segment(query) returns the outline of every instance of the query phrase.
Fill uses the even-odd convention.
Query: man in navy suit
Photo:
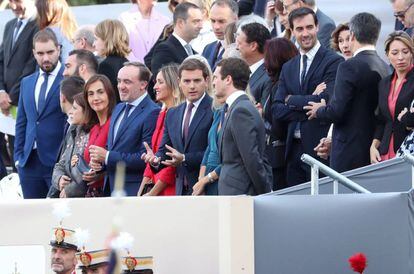
[[[311,102],[310,106],[306,107],[310,119],[319,118],[313,121],[325,121],[334,123],[330,160],[330,167],[340,172],[364,166],[370,164],[370,148],[374,134],[375,126],[375,114],[378,103],[378,85],[381,79],[389,75],[389,67],[378,55],[375,49],[375,45],[378,39],[381,27],[381,21],[371,14],[367,13],[359,13],[351,18],[349,25],[351,34],[350,44],[354,56],[339,66],[338,73],[332,98],[329,102]]]
[[[20,88],[19,107],[17,116],[16,127],[15,149],[14,154],[23,192],[24,198],[45,198],[51,183],[51,178],[59,147],[63,137],[66,116],[61,110],[59,100],[60,95],[59,91],[60,83],[63,78],[63,72],[64,68],[59,61],[60,48],[54,32],[48,29],[37,32],[33,39],[33,53],[39,67],[38,71],[24,78],[21,83]]]
[[[226,27],[230,24],[237,21],[238,7],[237,3],[232,0],[217,0],[212,3],[210,14],[210,19],[213,31],[217,39],[217,41],[211,43],[206,46],[203,51],[202,55],[207,59],[212,70],[214,70],[216,65],[222,58],[224,51],[224,36]]]
[[[185,60],[179,69],[180,82],[180,86],[186,98],[186,102],[168,111],[165,123],[163,138],[156,156],[147,144],[147,152],[141,158],[150,163],[155,170],[159,170],[166,166],[176,166],[176,195],[192,195],[194,185],[198,180],[200,165],[206,148],[208,143],[208,132],[211,126],[213,115],[211,106],[212,104],[212,99],[206,92],[209,82],[209,70],[206,64],[199,60],[194,58]]]
[[[302,7],[293,11],[289,17],[289,23],[298,43],[300,46],[300,54],[284,64],[280,77],[278,89],[276,93],[275,103],[272,108],[273,114],[275,118],[288,123],[288,130],[286,144],[287,178],[288,185],[291,186],[308,181],[310,178],[310,168],[299,159],[304,152],[315,157],[314,147],[318,144],[320,139],[327,134],[330,124],[321,122],[314,120],[309,121],[303,108],[307,105],[309,101],[319,102],[323,99],[328,100],[332,93],[335,82],[336,73],[338,66],[343,60],[338,54],[321,46],[317,39],[318,27],[318,23],[316,15],[311,8]]]
[[[126,165],[126,169],[124,190],[128,196],[136,196],[142,180],[143,173],[145,169],[145,163],[140,157],[145,151],[144,142],[150,143],[160,109],[150,98],[147,93],[146,89],[151,76],[149,69],[144,64],[137,62],[128,62],[118,71],[118,87],[120,98],[122,102],[116,106],[112,114],[108,138],[107,150],[97,146],[92,146],[89,148],[91,156],[92,168],[99,170],[94,164],[98,163],[106,166],[107,174],[107,178],[105,178],[104,191],[108,196],[114,189],[116,167],[118,162],[124,162]]]

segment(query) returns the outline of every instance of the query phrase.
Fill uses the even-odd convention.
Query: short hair
[[[39,31],[34,35],[33,40],[33,49],[35,48],[35,44],[39,42],[42,43],[47,43],[48,41],[52,41],[56,47],[60,47],[56,36],[53,30],[49,28],[45,28],[45,29]]]
[[[315,0],[302,0],[303,3],[308,6],[313,7],[316,5]]]
[[[65,78],[61,81],[60,86],[60,91],[61,93],[70,104],[73,104],[74,98],[75,95],[83,92],[85,82],[81,77],[77,76],[72,76]]]
[[[410,50],[411,54],[414,54],[414,43],[411,37],[404,31],[398,30],[400,31],[395,31],[390,34],[389,35],[386,40],[385,43],[385,51],[387,55],[388,55],[390,48],[391,43],[395,41],[398,41],[402,43]]]
[[[381,21],[372,14],[364,12],[356,14],[352,17],[349,23],[350,32],[355,36],[355,38],[359,43],[364,44],[375,45],[378,39],[381,27]]]
[[[179,67],[179,76],[181,79],[182,73],[182,71],[187,70],[185,71],[190,71],[201,70],[202,72],[203,78],[206,79],[208,78],[210,73],[208,65],[202,61],[198,59],[194,58],[188,58],[183,61],[183,62]]]
[[[340,51],[339,46],[339,36],[342,31],[346,31],[349,30],[349,26],[348,23],[343,23],[345,24],[339,24],[332,33],[331,36],[330,44],[331,48],[338,52]]]
[[[139,73],[137,76],[140,81],[144,81],[149,82],[151,78],[152,75],[151,72],[146,65],[140,62],[126,62],[123,64],[125,68],[127,66],[132,66],[138,68],[139,72]]]
[[[221,67],[220,71],[221,79],[228,77],[226,76],[231,76],[233,81],[233,86],[237,89],[242,90],[246,90],[249,81],[250,75],[250,70],[248,65],[243,59],[230,57],[231,58],[223,59],[217,64],[217,67]]]
[[[170,64],[162,67],[159,72],[163,77],[167,88],[171,90],[174,103],[174,106],[176,106],[183,102],[185,99],[184,95],[181,91],[179,86],[179,82],[178,65],[176,64]]]
[[[95,26],[93,25],[87,25],[79,27],[75,34],[75,39],[77,39],[84,38],[86,42],[89,46],[93,47],[93,42],[94,44],[95,38],[94,34]]]
[[[200,9],[198,6],[192,3],[188,2],[184,2],[180,4],[176,6],[176,7],[173,14],[173,22],[174,26],[175,26],[179,18],[185,21],[188,19],[188,11],[191,9]]]
[[[231,12],[237,16],[239,12],[239,7],[236,1],[232,0],[215,0],[211,5],[210,9],[214,6],[216,5],[222,7],[226,7],[230,8]]]
[[[99,123],[99,121],[98,117],[96,113],[91,107],[89,104],[88,99],[88,90],[91,84],[92,84],[99,81],[103,84],[104,89],[108,97],[109,105],[108,104],[108,109],[107,118],[111,117],[112,112],[115,107],[117,103],[117,96],[113,87],[110,80],[109,80],[107,76],[100,74],[94,74],[86,83],[84,89],[84,96],[86,101],[88,102],[87,107],[85,110],[85,117],[89,124],[92,125]]]
[[[311,9],[307,7],[301,7],[294,10],[290,13],[288,17],[290,29],[291,28],[293,31],[294,29],[293,21],[299,18],[301,18],[311,14],[314,20],[315,25],[317,26],[318,24],[318,20],[314,11]]]
[[[77,50],[73,50],[69,52],[69,56],[76,55],[76,60],[79,66],[80,65],[85,64],[90,72],[94,74],[97,72],[98,67],[98,63],[97,59],[92,52],[83,49],[79,49]]]
[[[264,65],[267,71],[267,72],[273,83],[276,83],[279,79],[280,74],[282,69],[282,66],[288,61],[294,57],[299,53],[294,43],[289,40],[285,38],[274,38],[266,42],[265,50]]]
[[[106,56],[111,55],[115,55],[123,57],[127,57],[131,51],[129,47],[129,36],[127,31],[125,27],[120,20],[116,20],[108,19],[99,23],[95,28],[95,35],[103,40],[105,46],[104,55]]]
[[[246,35],[246,41],[249,43],[256,42],[258,46],[258,51],[263,54],[264,52],[264,47],[267,40],[271,39],[271,36],[269,31],[266,27],[259,23],[251,23],[244,25],[241,27],[241,31]]]

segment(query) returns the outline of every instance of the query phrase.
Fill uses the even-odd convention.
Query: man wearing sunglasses
[[[394,13],[394,15],[396,18],[396,24],[395,29],[398,30],[403,30],[409,34],[411,35],[412,33],[412,28],[414,25],[414,10],[413,6],[414,4],[414,0],[391,0],[392,5]]]

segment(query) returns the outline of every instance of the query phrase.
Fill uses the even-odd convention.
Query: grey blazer
[[[79,154],[83,156],[84,150],[88,142],[89,138],[89,133],[85,132],[81,126],[74,126],[72,125],[69,129],[65,138],[65,143],[66,145],[59,160],[55,165],[52,176],[52,186],[59,190],[59,180],[61,176],[65,175],[71,178],[71,182],[65,187],[66,197],[85,197],[87,189],[87,185],[82,179],[82,174],[78,171],[76,167],[71,167],[71,160],[73,155]]]
[[[258,67],[256,71],[252,74],[249,80],[250,91],[256,102],[260,102],[263,107],[269,95],[272,87],[272,82],[268,75],[265,67],[263,63],[262,65]]]
[[[334,21],[329,16],[324,13],[318,8],[316,14],[318,21],[319,30],[317,35],[318,39],[322,46],[326,48],[330,48],[330,41],[332,32],[335,30],[336,26]]]
[[[219,179],[218,188],[219,195],[240,195],[244,194],[251,195],[256,195],[265,193],[271,191],[272,179],[272,170],[265,156],[265,129],[263,121],[259,113],[247,96],[246,94],[238,97],[229,109],[224,123],[222,127],[222,135],[219,141],[219,147],[222,167]]]

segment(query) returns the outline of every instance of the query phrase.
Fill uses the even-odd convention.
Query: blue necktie
[[[38,101],[38,113],[41,113],[43,110],[45,106],[46,100],[46,92],[47,90],[49,73],[44,72],[43,74],[44,80],[41,86]]]
[[[221,127],[222,129],[224,124],[225,118],[225,116],[227,112],[228,108],[228,104],[226,102],[223,107],[222,111],[220,115],[220,119]]]
[[[19,19],[16,23],[13,35],[12,48],[13,49],[15,45],[16,39],[17,41],[19,31],[23,23],[22,20]]]

